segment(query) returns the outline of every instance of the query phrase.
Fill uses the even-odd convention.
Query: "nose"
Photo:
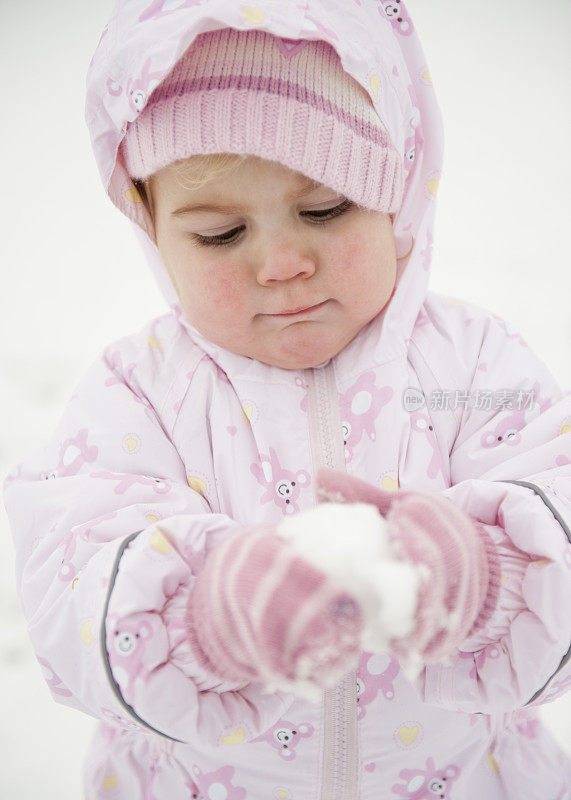
[[[293,240],[285,242],[274,239],[269,240],[267,244],[259,254],[259,261],[257,269],[257,282],[263,286],[271,285],[276,282],[288,281],[297,278],[309,278],[315,273],[316,269],[315,261],[305,249],[301,242]]]

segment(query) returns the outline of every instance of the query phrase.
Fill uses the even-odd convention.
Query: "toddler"
[[[571,401],[519,335],[493,313],[428,292],[435,200],[441,166],[441,124],[430,76],[410,15],[401,0],[308,0],[246,4],[222,0],[120,0],[90,64],[86,115],[102,177],[111,200],[131,220],[172,311],[105,349],[76,390],[49,445],[10,473],[4,495],[16,543],[19,593],[33,644],[54,697],[101,720],[85,765],[86,800],[372,800],[445,798],[452,800],[571,799],[571,763],[539,723],[534,707],[562,695],[571,684]]]

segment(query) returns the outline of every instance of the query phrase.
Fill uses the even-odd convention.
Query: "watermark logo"
[[[426,400],[422,391],[413,387],[409,387],[404,390],[402,400],[403,407],[407,412],[412,413],[424,407]]]
[[[524,411],[528,409],[532,409],[536,401],[536,396],[534,390],[514,390],[506,389],[494,390],[480,389],[472,391],[439,389],[431,392],[426,398],[421,390],[409,386],[403,391],[402,401],[403,409],[412,414],[425,406],[429,410],[434,411],[468,409],[487,411],[498,410],[505,410]]]

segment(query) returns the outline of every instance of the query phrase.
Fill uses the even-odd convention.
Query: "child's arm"
[[[431,665],[426,669],[423,689],[427,701],[468,712],[509,711],[531,702],[551,700],[571,685],[571,542],[571,393],[563,394],[546,366],[505,322],[469,305],[455,306],[456,330],[450,329],[451,306],[434,299],[428,306],[435,330],[445,331],[432,346],[439,349],[439,359],[431,358],[431,326],[422,326],[418,337],[429,364],[459,364],[468,378],[461,387],[477,407],[457,408],[458,430],[449,455],[450,488],[441,492],[474,520],[483,524],[495,546],[500,562],[501,576],[497,606],[487,623],[462,644],[448,665]],[[510,397],[514,407],[486,409],[485,399]],[[442,388],[460,385],[439,375]],[[444,411],[432,411],[436,426]],[[529,404],[520,412],[518,401]]]
[[[414,675],[424,665],[418,682],[427,702],[470,713],[511,711],[529,702],[554,698],[558,692],[552,689],[546,697],[543,692],[551,678],[558,677],[555,688],[562,692],[571,682],[563,671],[570,657],[558,658],[558,646],[565,645],[570,625],[562,622],[571,599],[571,576],[554,567],[546,578],[554,583],[547,587],[537,580],[536,570],[554,566],[550,561],[531,556],[518,548],[503,529],[504,518],[499,511],[502,525],[484,524],[478,516],[461,509],[462,495],[459,503],[449,499],[450,490],[441,493],[409,490],[385,491],[344,473],[322,470],[317,477],[322,501],[347,505],[345,536],[350,537],[359,524],[350,512],[370,503],[384,518],[393,551],[402,562],[420,567],[421,580],[416,603],[414,626],[407,636],[387,636],[387,647]],[[408,603],[408,586],[387,572],[387,600],[395,607]],[[481,499],[511,502],[505,490],[501,495],[480,481]],[[520,512],[528,516],[526,527],[543,524],[537,517],[534,509],[516,509],[516,522]],[[560,616],[552,621],[552,602],[561,598]],[[541,669],[548,674],[537,692],[532,691]],[[571,572],[569,549],[558,566]],[[457,485],[459,491],[471,488],[467,482]],[[308,533],[301,530],[301,545]],[[530,598],[528,585],[537,593]],[[376,623],[383,629],[385,620]],[[493,670],[483,669],[491,663]],[[300,515],[300,523],[308,513]]]
[[[531,702],[543,702],[554,699],[571,686],[571,620],[568,612],[571,607],[571,506],[569,499],[570,474],[554,475],[560,470],[552,470],[550,478],[555,481],[558,497],[537,482],[546,479],[548,473],[520,476],[522,485],[477,479],[462,481],[443,493],[474,519],[482,522],[496,548],[501,572],[498,601],[494,612],[485,624],[462,643],[448,664],[428,665],[425,676],[425,696],[428,701],[470,712],[512,711]]]
[[[264,694],[255,650],[238,666],[235,652],[218,659],[215,668],[202,655],[188,617],[191,602],[199,575],[205,587],[225,543],[235,542],[248,557],[234,600],[248,604],[264,573],[264,553],[283,565],[289,548],[277,538],[271,553],[266,552],[271,539],[241,526],[223,514],[212,513],[204,496],[188,486],[185,468],[160,419],[142,391],[133,369],[105,356],[92,367],[68,405],[55,437],[42,452],[26,461],[5,483],[5,500],[16,544],[18,592],[35,650],[55,699],[112,723],[158,732],[183,742],[197,738],[217,745],[222,731],[235,729],[238,722],[254,737],[267,728],[292,702],[289,693]],[[268,607],[282,633],[297,619],[294,606],[303,586],[314,612],[299,629],[337,642],[340,625],[347,635],[347,647],[338,649],[329,660],[332,671],[347,671],[359,655],[359,613],[337,615],[336,610],[347,612],[346,593],[297,557],[290,562],[288,618],[283,616],[278,592]],[[282,666],[281,640],[273,644],[262,639],[258,643],[276,678],[287,678],[298,657],[314,655],[310,648],[302,647]],[[208,647],[210,632],[202,624],[199,640]]]

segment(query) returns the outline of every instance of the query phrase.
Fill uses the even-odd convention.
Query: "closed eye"
[[[346,198],[342,203],[334,207],[327,209],[300,212],[300,216],[309,218],[313,224],[323,224],[341,215],[351,208],[355,204]],[[247,227],[242,225],[224,233],[209,237],[194,233],[190,234],[192,240],[201,246],[222,246],[232,244],[237,240],[240,234]]]
[[[351,200],[345,199],[342,203],[332,208],[326,208],[314,211],[300,211],[300,217],[307,217],[318,224],[322,223],[339,216],[352,208],[354,204]]]
[[[233,243],[241,232],[246,228],[243,225],[222,234],[208,237],[195,233],[190,234],[191,239],[201,246],[219,246]]]

